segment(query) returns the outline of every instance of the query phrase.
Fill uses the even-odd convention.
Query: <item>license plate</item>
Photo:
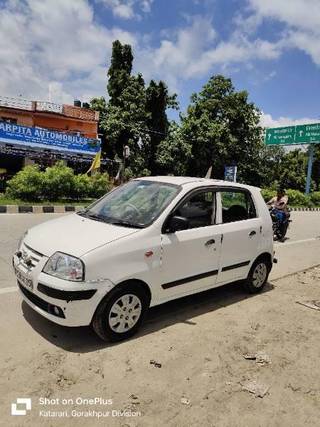
[[[18,280],[23,286],[31,290],[33,290],[33,283],[32,279],[29,278],[24,275],[21,271],[16,268],[15,269],[15,273]]]

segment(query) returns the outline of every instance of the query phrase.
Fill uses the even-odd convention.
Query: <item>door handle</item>
[[[205,246],[209,246],[215,244],[215,239],[212,239],[208,240],[205,244]]]
[[[252,230],[254,231],[252,231],[249,233],[249,237],[251,237],[255,235],[256,235],[256,231]]]

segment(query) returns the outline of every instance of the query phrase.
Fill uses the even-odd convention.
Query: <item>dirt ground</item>
[[[1,426],[97,426],[240,426],[251,427],[318,426],[320,422],[320,311],[300,305],[296,301],[320,300],[320,267],[268,283],[264,292],[258,295],[248,296],[237,283],[152,309],[146,323],[136,338],[114,345],[102,344],[88,328],[62,329],[41,318],[23,303],[22,308],[25,319],[40,339],[31,352],[27,342],[12,335],[12,348],[2,349],[1,356],[0,389]],[[9,403],[18,397],[32,397],[32,410],[25,416],[10,417]],[[79,399],[97,397],[112,399],[112,404],[83,405]],[[40,397],[53,399],[50,405],[40,405]],[[44,416],[49,411],[66,414],[60,417]],[[92,411],[106,415],[98,418]],[[70,399],[65,405],[62,399]]]

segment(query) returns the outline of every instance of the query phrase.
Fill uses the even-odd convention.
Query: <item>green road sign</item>
[[[295,137],[296,143],[304,144],[307,143],[319,143],[320,141],[320,124],[318,123],[316,124],[300,125],[296,126],[296,133]]]
[[[292,126],[283,127],[275,128],[270,128],[266,130],[265,141],[266,145],[288,145],[301,144],[320,143],[320,122],[315,124],[311,124]]]
[[[287,126],[289,127],[271,128],[267,129],[266,131],[266,135],[265,140],[266,144],[275,145],[288,145],[295,144],[294,140],[295,134],[295,126]]]

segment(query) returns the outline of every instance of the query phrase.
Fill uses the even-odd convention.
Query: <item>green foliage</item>
[[[100,173],[95,173],[90,179],[89,193],[87,194],[91,197],[95,198],[99,198],[111,190],[112,185],[109,179],[109,177],[107,173],[102,174]]]
[[[80,174],[78,175],[74,175],[73,180],[73,195],[72,193],[73,198],[78,199],[90,197],[94,197],[96,196],[92,196],[92,180],[88,175],[84,174]]]
[[[108,83],[107,87],[110,98],[110,105],[117,106],[122,106],[122,101],[121,96],[124,90],[128,87],[129,83],[129,79],[131,72],[132,68],[133,56],[131,46],[126,44],[122,46],[121,41],[117,40],[113,42],[111,64],[108,71]]]
[[[318,191],[320,190],[320,148],[319,144],[316,144],[314,148],[314,160],[312,172],[312,178],[314,182],[315,186],[315,190]]]
[[[237,164],[238,168],[238,181],[262,187],[276,189],[279,185],[303,192],[305,188],[307,160],[307,154],[300,150],[286,152],[281,146],[266,146],[263,141],[263,130],[260,125],[260,111],[249,99],[247,91],[236,91],[231,80],[221,75],[212,76],[199,93],[193,94],[186,114],[181,115],[181,124],[168,123],[167,108],[178,108],[176,95],[170,96],[166,83],[151,81],[146,88],[142,74],[132,75],[133,57],[131,46],[124,44],[117,40],[113,44],[111,62],[108,72],[108,88],[109,102],[104,97],[94,98],[90,107],[100,112],[99,132],[102,136],[103,154],[112,159],[123,159],[123,146],[128,145],[131,151],[130,158],[126,160],[125,179],[145,174],[166,174],[204,176],[211,165],[213,169],[212,177],[223,178],[225,165]],[[320,146],[315,148],[315,158],[312,177],[312,189],[320,190]]]
[[[168,133],[169,123],[167,116],[166,111],[169,106],[176,109],[178,105],[176,99],[176,95],[170,96],[166,84],[161,80],[158,84],[152,79],[146,91],[146,108],[147,114],[146,127],[151,130],[150,135],[150,141],[148,149],[148,161],[147,165],[153,175],[157,175],[159,173],[159,169],[157,159],[157,149]]]
[[[285,156],[285,151],[283,147],[279,146],[272,146],[262,145],[259,151],[257,162],[254,166],[256,179],[256,185],[261,187],[265,187],[270,186],[273,190],[277,190],[279,186],[280,177],[282,169],[282,163]]]
[[[315,192],[308,196],[298,190],[292,189],[285,190],[288,197],[288,205],[294,207],[307,207],[320,206],[320,192]],[[277,190],[269,188],[265,188],[260,191],[265,201],[268,202],[272,197],[276,196]]]
[[[161,174],[185,175],[186,175],[189,163],[192,158],[192,144],[182,138],[180,127],[175,122],[171,122],[167,137],[162,141],[159,144],[156,155],[158,167]]]
[[[316,206],[320,206],[320,191],[315,192],[311,193],[311,194],[310,198],[312,203]]]
[[[276,191],[268,188],[266,188],[261,190],[262,197],[264,198],[265,202],[267,202],[271,200],[276,194]]]
[[[248,101],[248,95],[246,91],[236,92],[230,79],[218,75],[210,78],[209,82],[205,85],[200,93],[191,95],[191,103],[186,114],[182,119],[182,137],[185,142],[192,144],[192,158],[188,168],[188,173],[197,176],[204,176],[210,166],[213,166],[213,177],[218,178],[223,178],[225,165],[236,163],[238,167],[240,180],[258,185],[257,179],[259,167],[259,150],[262,146],[262,129],[259,125],[259,112],[255,105]]]
[[[85,174],[74,175],[73,169],[65,166],[63,162],[57,162],[54,166],[47,169],[42,173],[36,165],[26,167],[15,175],[8,183],[5,196],[12,199],[18,199],[30,202],[40,200],[56,201],[61,200],[78,200],[88,198],[96,198],[100,197],[109,191],[112,186],[107,173],[102,174],[97,173],[90,177]]]
[[[26,167],[15,175],[12,179],[7,182],[6,195],[7,197],[15,199],[19,199],[27,201],[37,200],[37,199],[41,198],[41,191],[38,191],[43,187],[44,179],[43,174],[40,170],[38,165],[25,166]]]
[[[169,95],[166,84],[162,80],[158,83],[152,80],[147,88],[141,74],[131,76],[133,59],[132,51],[130,45],[122,45],[118,40],[113,43],[111,62],[108,72],[108,81],[107,88],[110,102],[106,103],[105,98],[94,98],[91,102],[91,108],[100,112],[99,131],[102,136],[103,153],[110,158],[123,158],[123,146],[128,145],[131,151],[130,158],[126,160],[126,168],[130,168],[126,174],[131,176],[144,175],[147,170],[152,174],[158,173],[156,158],[157,146],[165,138],[168,128],[168,122],[166,112],[166,108],[177,108],[176,95]]]
[[[106,101],[104,97],[98,97],[100,98],[95,98],[91,99],[90,104],[90,108],[95,111],[99,111],[98,133],[101,139],[101,149],[103,154],[107,155],[107,157],[110,155],[109,148],[106,143],[106,133],[105,124],[107,117],[106,109],[107,105]]]
[[[64,197],[71,197],[74,191],[74,172],[71,168],[66,166],[62,161],[58,161],[54,166],[46,168],[46,169],[43,175],[43,186],[41,190],[46,200],[57,200]]]
[[[289,201],[288,199],[288,204],[291,206],[308,206],[309,204],[309,200],[308,196],[307,196],[298,190],[292,189],[290,189],[286,191],[286,195],[287,194]]]
[[[286,153],[281,163],[280,185],[285,188],[296,189],[294,190],[304,191],[306,182],[307,157],[306,154],[299,149],[297,149]]]

